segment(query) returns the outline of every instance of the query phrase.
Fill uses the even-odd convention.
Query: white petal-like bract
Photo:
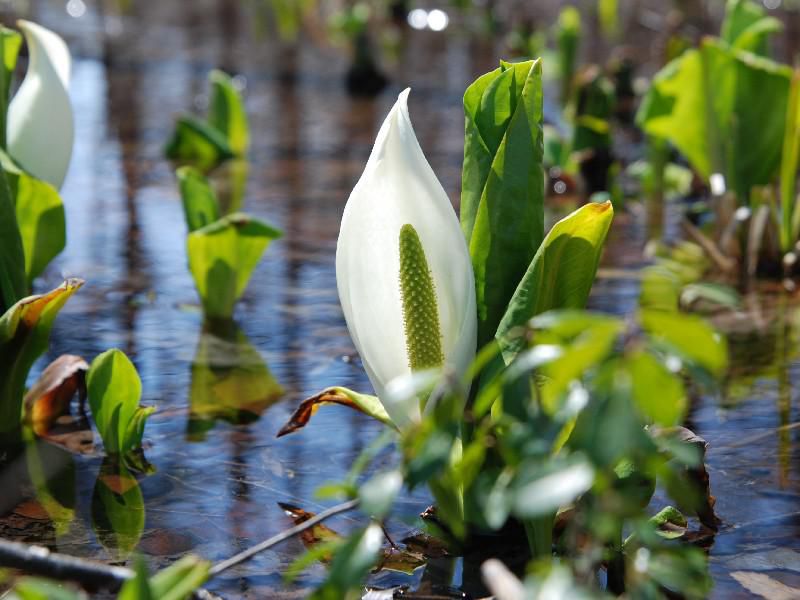
[[[364,172],[352,192],[345,207],[337,246],[336,265],[338,292],[349,331],[377,395],[396,424],[400,426],[419,419],[419,407],[405,403],[394,406],[385,388],[394,379],[412,373],[406,343],[401,292],[399,239],[401,227],[409,223],[416,231],[425,253],[435,291],[445,366],[463,371],[475,356],[477,322],[473,272],[467,247],[457,217],[447,195],[424,156],[410,121],[407,104],[409,90],[404,90],[387,116],[380,130]]]
[[[9,154],[21,166],[36,177],[60,188],[65,177],[72,153],[74,130],[73,113],[68,93],[71,63],[69,51],[63,39],[51,31],[35,23],[21,20],[18,24],[25,37],[29,52],[29,66],[19,89],[8,106],[7,141]]]

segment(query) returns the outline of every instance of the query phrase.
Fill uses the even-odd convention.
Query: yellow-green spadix
[[[395,424],[401,427],[419,419],[420,409],[418,403],[394,401],[387,391],[390,382],[417,372],[443,367],[463,371],[475,356],[477,322],[473,272],[467,247],[456,215],[447,195],[427,161],[417,140],[409,116],[407,102],[409,90],[404,90],[383,123],[364,171],[352,192],[345,207],[337,246],[336,265],[338,291],[348,328],[375,391]]]
[[[57,188],[61,188],[71,157],[74,134],[73,113],[68,93],[71,64],[70,53],[63,39],[53,32],[37,24],[21,20],[17,23],[26,40],[30,57],[26,75],[8,107],[7,138],[8,152],[16,162],[34,176],[47,182]]]

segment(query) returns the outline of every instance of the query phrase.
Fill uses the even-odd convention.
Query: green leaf
[[[0,62],[2,65],[2,73],[0,73],[0,148],[5,149],[6,145],[7,113],[14,71],[16,66],[18,55],[22,42],[22,37],[17,31],[1,26],[0,27]]]
[[[704,369],[713,375],[720,376],[727,366],[727,348],[724,338],[719,334],[704,320],[696,316],[649,309],[645,309],[640,312],[641,327],[658,346],[662,346],[690,364]]]
[[[635,351],[626,357],[625,363],[631,378],[632,396],[635,404],[648,422],[667,427],[680,423],[686,413],[687,405],[687,398],[682,380],[679,375],[671,372],[658,360],[650,353],[643,351]]]
[[[64,586],[63,584],[39,578],[29,577],[24,577],[17,580],[11,593],[7,596],[8,600],[85,600],[89,597],[79,590]]]
[[[212,223],[220,218],[220,212],[218,202],[215,194],[206,178],[195,168],[189,166],[183,166],[176,170],[185,217],[189,233]]]
[[[17,221],[15,206],[6,175],[0,170],[0,312],[4,312],[27,294],[24,247]]]
[[[611,138],[610,121],[612,117],[615,103],[614,90],[609,80],[599,71],[589,71],[586,77],[582,77],[576,92],[577,97],[572,152],[578,152],[611,147]]]
[[[165,154],[168,159],[191,164],[203,171],[207,171],[225,160],[236,156],[227,141],[225,134],[219,131],[204,121],[192,116],[183,116],[177,119],[175,130],[165,148]]]
[[[593,467],[586,459],[574,457],[568,459],[551,461],[541,468],[521,468],[522,478],[514,484],[513,513],[520,518],[527,519],[551,514],[573,501],[592,487],[595,474]]]
[[[278,432],[277,437],[292,433],[306,426],[312,417],[322,405],[329,404],[343,405],[361,412],[385,424],[394,428],[395,426],[379,399],[375,396],[358,393],[343,387],[332,387],[303,401],[295,411],[287,422]]]
[[[260,354],[237,325],[232,322],[207,322],[203,326],[191,370],[189,434],[192,439],[202,439],[203,433],[212,426],[215,419],[222,419],[235,424],[253,421],[268,407],[278,400],[283,394],[284,390],[271,373]]]
[[[116,560],[125,560],[138,544],[144,531],[145,519],[145,507],[143,493],[136,478],[118,460],[106,458],[102,465],[93,490],[91,507],[92,525],[97,538]]]
[[[135,367],[123,352],[117,349],[112,349],[101,354],[94,359],[87,374],[87,388],[89,401],[95,423],[102,438],[107,454],[125,454],[140,447],[145,420],[155,409],[154,407],[140,407],[139,402],[141,395],[141,381]]]
[[[371,524],[360,534],[352,536],[345,544],[341,545],[334,557],[326,580],[322,586],[308,597],[313,600],[337,600],[349,597],[349,593],[360,588],[364,579],[378,559],[384,537],[381,528],[376,524]]]
[[[769,184],[779,168],[792,69],[764,58],[732,48],[720,40],[706,39],[699,49],[688,51],[670,63],[657,75],[637,114],[637,121],[648,135],[667,139],[687,157],[696,171],[706,178],[715,172],[724,174],[729,186],[738,194],[740,202],[747,202],[752,186]]]
[[[66,246],[66,233],[65,214],[62,200],[58,192],[52,185],[29,174],[22,169],[4,152],[0,150],[0,163],[5,173],[15,206],[16,216],[25,256],[25,268],[28,286]]]
[[[156,599],[161,600],[185,600],[208,580],[211,563],[195,555],[186,555],[168,567],[158,572],[150,578],[150,586]]]
[[[359,490],[360,507],[363,512],[373,518],[382,519],[389,513],[396,497],[402,487],[403,479],[402,474],[398,471],[390,471],[377,474],[361,486]]]
[[[541,60],[515,64],[502,62],[500,68],[481,77],[468,88],[463,99],[466,120],[461,202],[461,223],[469,248],[475,273],[479,327],[478,342],[479,348],[493,338],[507,305],[543,238],[543,203],[544,189]]]
[[[789,252],[800,234],[800,211],[797,207],[797,195],[796,182],[800,157],[800,70],[796,70],[792,79],[787,107],[780,171],[780,205],[781,209],[780,230],[780,237],[781,249],[784,253]]]
[[[780,32],[783,28],[782,23],[777,19],[767,16],[763,8],[750,0],[728,0],[725,18],[722,25],[721,38],[730,45],[742,50],[746,50],[764,56],[768,54],[768,43],[770,34]]]
[[[252,273],[269,243],[282,235],[278,229],[242,213],[233,213],[189,234],[187,241],[187,250],[190,268],[207,317],[228,319],[232,316],[235,303],[244,291]]]
[[[144,559],[139,555],[134,562],[134,577],[125,582],[117,596],[117,600],[162,600],[159,598],[155,597],[148,581],[148,573]]]
[[[525,325],[532,317],[552,309],[584,309],[593,283],[607,233],[613,218],[613,209],[610,201],[602,204],[590,203],[577,210],[554,225],[539,248],[509,303],[495,336],[501,348],[504,361],[508,364],[525,345],[525,341],[518,336],[512,335],[514,330]]]
[[[227,74],[218,70],[214,70],[208,75],[211,86],[211,96],[208,119],[209,124],[225,136],[229,147],[236,156],[243,157],[247,150],[249,142],[248,125],[242,98]]]
[[[568,6],[562,9],[557,22],[555,35],[558,49],[559,69],[559,76],[561,84],[561,100],[562,106],[566,106],[571,100],[573,82],[577,66],[578,55],[581,33],[581,19],[580,12],[573,6]]]
[[[69,279],[59,287],[45,294],[30,296],[17,302],[0,318],[0,432],[12,431],[18,427],[22,416],[22,403],[28,372],[35,361],[47,348],[51,329],[56,316],[71,295],[84,284],[80,279]],[[2,195],[0,190],[0,204]]]

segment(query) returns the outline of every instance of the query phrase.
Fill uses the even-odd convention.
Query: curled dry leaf
[[[294,432],[306,426],[319,407],[326,404],[339,404],[357,410],[390,426],[394,426],[389,416],[377,398],[373,396],[357,393],[342,387],[331,387],[303,401],[291,416],[287,423],[277,432],[277,438]]]
[[[80,399],[80,409],[82,413],[86,396],[85,375],[89,367],[85,360],[78,356],[66,354],[60,356],[47,367],[25,396],[24,401],[26,417],[31,424],[35,433],[41,436],[47,433],[57,418],[69,412],[70,402],[77,391]]]

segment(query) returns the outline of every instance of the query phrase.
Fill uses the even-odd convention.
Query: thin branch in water
[[[274,546],[308,529],[334,515],[349,511],[357,507],[359,502],[356,498],[330,508],[305,521],[270,538],[259,543],[254,546],[214,565],[209,572],[209,578],[213,577],[230,568],[248,560],[257,554]]]

